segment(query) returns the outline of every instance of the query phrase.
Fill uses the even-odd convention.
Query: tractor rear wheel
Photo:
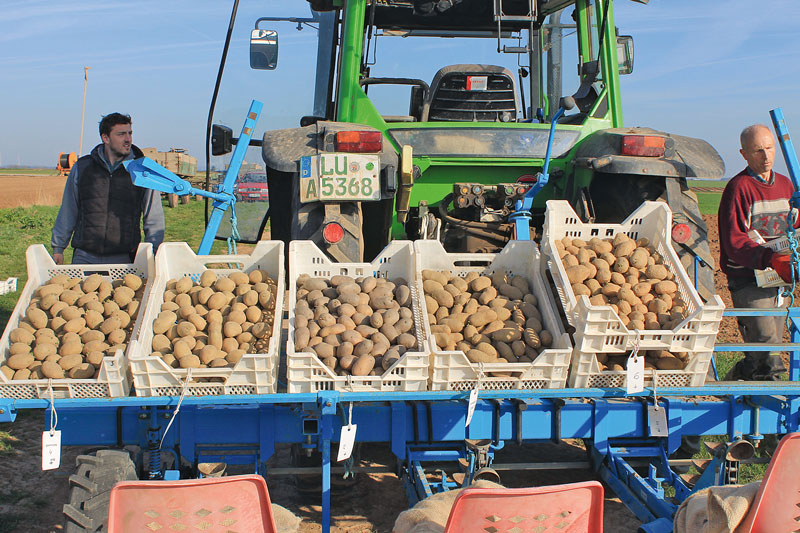
[[[360,202],[353,202],[331,203],[327,204],[316,202],[300,204],[298,200],[292,225],[292,240],[311,240],[335,262],[362,262],[364,257],[364,245],[362,235],[362,226],[363,220]],[[330,245],[323,237],[323,230],[325,223],[336,222],[343,228],[343,235],[340,241]]]
[[[135,466],[130,456],[126,451],[105,449],[89,455],[81,455],[76,458],[76,471],[69,479],[69,502],[63,506],[66,533],[102,532],[107,530],[109,499],[111,490],[117,482],[138,479]]]
[[[673,224],[683,223],[689,226],[691,234],[684,246],[673,242],[673,246],[689,277],[696,285],[700,296],[706,301],[710,300],[716,292],[714,282],[714,268],[715,262],[710,250],[706,225],[701,215],[696,195],[691,191],[683,178],[644,177],[638,175],[606,174],[599,173],[595,176],[590,187],[590,191],[596,222],[620,223],[646,200],[667,202],[673,210]],[[697,278],[695,282],[695,253],[704,263],[697,264]],[[668,192],[667,179],[671,181]]]

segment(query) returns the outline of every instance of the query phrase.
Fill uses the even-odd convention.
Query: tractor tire
[[[599,223],[620,223],[646,200],[667,202],[667,187],[664,178],[633,175],[597,173],[594,178],[590,187],[590,193],[595,213],[595,221]],[[700,212],[696,195],[689,188],[685,179],[680,179],[680,198],[673,201],[680,202],[681,210],[673,209],[673,223],[686,223],[691,228],[691,236],[686,245],[692,252],[674,242],[673,246],[690,279],[695,282],[693,252],[705,262],[705,266],[698,264],[696,285],[701,298],[707,302],[716,294],[714,282],[714,259],[711,254],[707,234],[707,228]]]
[[[315,202],[304,204],[300,204],[298,199],[292,223],[292,240],[311,240],[335,262],[362,262],[364,255],[364,245],[362,235],[362,219],[361,202],[353,202],[331,203],[326,204]],[[323,225],[326,220],[330,222],[338,222],[344,230],[344,236],[340,241],[334,244],[327,244],[322,235]]]
[[[64,531],[68,533],[102,532],[107,530],[110,491],[118,481],[138,480],[135,465],[126,451],[105,449],[89,455],[81,455],[76,458],[76,471],[69,479],[69,502],[63,506],[65,521]]]

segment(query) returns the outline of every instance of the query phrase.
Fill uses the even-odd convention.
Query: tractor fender
[[[303,127],[266,131],[263,136],[262,157],[267,167],[281,172],[297,174],[299,170],[300,157],[316,155],[323,152],[335,152],[335,134],[340,131],[380,131],[372,127],[360,124],[324,121],[318,121],[313,124]],[[393,146],[384,140],[382,150],[379,154],[381,163],[382,198],[393,197],[397,189],[397,181],[396,170],[398,166],[398,155]]]
[[[647,128],[614,128],[596,132],[583,141],[576,151],[574,162],[576,166],[610,174],[630,174],[646,176],[657,176],[681,178],[721,179],[724,175],[725,165],[719,153],[707,142],[700,139],[671,134]],[[622,139],[624,135],[648,135],[665,137],[665,153],[663,157],[650,157],[621,155]]]

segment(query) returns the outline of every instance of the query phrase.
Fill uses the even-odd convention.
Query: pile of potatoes
[[[532,292],[527,279],[518,275],[509,275],[499,271],[488,277],[473,271],[462,277],[446,272],[423,270],[422,275],[424,296],[432,333],[438,348],[446,351],[461,350],[472,363],[533,362],[541,351],[552,344],[552,333],[544,329],[542,315],[537,298]],[[505,374],[492,372],[492,376],[499,377]]]
[[[125,351],[140,307],[145,280],[135,274],[126,274],[123,279],[109,282],[96,273],[84,278],[73,278],[60,273],[37,289],[18,327],[9,333],[10,345],[6,360],[0,369],[7,378],[13,380],[40,379],[87,379],[96,378],[104,357],[111,355],[118,349]]]
[[[647,330],[673,329],[686,317],[686,305],[680,296],[674,274],[664,265],[663,259],[645,237],[636,241],[623,233],[619,233],[614,238],[602,239],[595,237],[588,241],[566,237],[554,243],[575,297],[586,295],[593,305],[608,305],[617,313],[624,325],[630,329]]]
[[[152,356],[162,358],[165,363],[173,368],[211,368],[234,367],[246,353],[265,353],[268,349],[275,318],[276,293],[278,289],[275,282],[264,270],[253,270],[248,273],[236,270],[226,276],[218,276],[213,270],[204,270],[197,284],[188,276],[169,280],[166,285],[160,312],[153,322]]]
[[[648,351],[640,351],[638,355],[644,355],[645,359],[645,369],[672,370],[683,370],[688,362],[688,353],[682,352],[671,352],[664,350],[650,350]],[[601,371],[625,371],[630,353],[622,354],[615,354],[597,353],[595,355],[600,367]]]
[[[410,287],[405,279],[399,278],[391,280],[369,276],[356,278],[340,275],[326,279],[300,275],[297,280],[297,294],[295,308],[294,338],[295,352],[312,352],[332,371],[340,376],[378,376],[387,370],[409,350],[418,350]]]

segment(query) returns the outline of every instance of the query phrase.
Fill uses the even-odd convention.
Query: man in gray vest
[[[58,264],[63,264],[63,251],[71,242],[74,250],[72,263],[77,264],[115,264],[132,262],[141,239],[141,230],[144,230],[145,241],[153,244],[154,252],[163,240],[165,224],[160,192],[135,186],[122,161],[143,157],[141,150],[132,144],[131,116],[113,113],[103,117],[99,126],[102,142],[87,155],[80,158],[73,167],[67,179],[62,202],[52,233],[53,260]]]

